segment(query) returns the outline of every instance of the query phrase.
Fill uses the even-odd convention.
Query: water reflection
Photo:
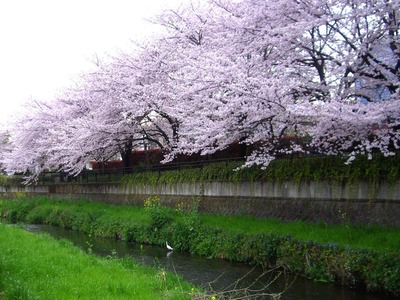
[[[32,231],[44,231],[59,239],[67,239],[77,246],[86,249],[91,248],[93,254],[104,256],[113,255],[120,257],[133,257],[136,262],[158,268],[162,268],[180,275],[197,286],[209,286],[216,291],[221,291],[229,287],[233,288],[237,284],[237,288],[247,287],[253,284],[252,289],[264,288],[266,283],[273,281],[266,289],[269,293],[277,293],[282,291],[290,285],[280,299],[287,300],[312,300],[316,299],[333,300],[339,299],[344,300],[389,300],[397,298],[380,295],[369,294],[362,290],[353,290],[331,284],[317,283],[305,279],[282,275],[275,280],[277,272],[265,272],[260,268],[255,268],[245,264],[216,259],[209,259],[176,251],[168,251],[165,246],[161,247],[136,243],[129,243],[102,238],[93,237],[89,235],[56,227],[41,225],[28,225],[28,229]]]

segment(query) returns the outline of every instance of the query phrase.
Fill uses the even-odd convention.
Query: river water
[[[231,290],[236,284],[236,288],[250,287],[254,289],[264,288],[269,293],[278,293],[285,290],[280,299],[285,300],[313,300],[317,299],[330,300],[390,300],[398,298],[381,295],[371,294],[359,289],[351,289],[327,283],[319,283],[303,278],[290,276],[276,272],[265,272],[260,268],[241,263],[231,262],[220,259],[209,259],[175,251],[169,251],[164,247],[131,243],[109,239],[93,237],[83,233],[45,225],[26,225],[29,231],[44,231],[58,239],[68,239],[75,245],[84,249],[90,248],[93,254],[103,256],[132,257],[136,262],[174,272],[198,286],[209,288],[214,291]]]

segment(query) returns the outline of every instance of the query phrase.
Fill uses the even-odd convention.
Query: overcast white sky
[[[32,98],[44,100],[52,98],[58,90],[69,85],[72,78],[90,66],[90,61],[96,54],[101,56],[105,53],[115,53],[120,49],[126,49],[129,45],[131,39],[137,39],[150,34],[155,30],[155,26],[148,23],[144,20],[156,14],[161,10],[167,8],[176,8],[185,0],[146,0],[142,1],[126,0],[9,0],[0,2],[0,125],[17,114],[23,103]]]

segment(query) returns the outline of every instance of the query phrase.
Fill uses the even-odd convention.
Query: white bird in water
[[[169,245],[168,244],[167,240],[166,242],[166,246],[168,250],[173,251],[173,248]]]

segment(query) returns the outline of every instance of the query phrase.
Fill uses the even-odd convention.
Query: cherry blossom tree
[[[260,9],[260,3],[247,7],[244,3],[236,4],[218,2],[212,7],[203,8],[201,12],[192,7],[182,13],[170,12],[162,16],[161,21],[163,25],[171,29],[171,35],[164,40],[167,49],[176,49],[175,62],[182,61],[180,71],[174,74],[173,82],[181,87],[180,96],[182,108],[182,119],[185,123],[180,132],[181,138],[176,152],[192,153],[200,151],[204,155],[227,147],[233,142],[238,141],[242,143],[256,145],[257,148],[248,159],[249,163],[267,164],[277,153],[291,151],[297,148],[292,145],[285,149],[281,148],[280,138],[291,131],[295,133],[299,120],[292,112],[295,100],[290,94],[291,81],[286,70],[286,65],[279,64],[285,57],[285,53],[270,41],[264,39],[266,35],[262,24],[254,24]],[[260,22],[267,22],[263,18]]]
[[[5,152],[6,153],[11,151],[10,147],[10,143],[9,141],[10,137],[8,131],[4,129],[5,130],[0,130],[0,172],[4,172],[4,167],[2,162],[4,159]]]
[[[333,2],[327,1],[321,5],[319,11],[315,6],[311,11],[319,13],[324,22],[308,31],[309,39],[302,39],[299,48],[309,53],[308,59],[303,59],[298,62],[310,66],[319,73],[315,78],[319,81],[317,93],[323,97],[316,98],[321,102],[308,111],[309,117],[314,113],[313,119],[317,122],[310,133],[313,138],[313,144],[319,148],[322,152],[330,154],[347,154],[351,160],[358,154],[368,154],[370,158],[372,152],[379,151],[387,155],[393,155],[395,150],[399,148],[399,118],[400,114],[398,93],[400,75],[399,70],[400,64],[399,39],[399,1],[359,1],[353,1]],[[305,95],[312,94],[312,89],[306,87],[302,90]]]
[[[187,132],[181,132],[184,137],[178,151],[209,153],[225,147],[235,140],[258,146],[248,158],[248,164],[258,163],[265,166],[281,152],[288,153],[301,150],[301,143],[282,148],[280,141],[282,136],[288,134],[311,135],[314,144],[322,153],[363,153],[378,150],[387,154],[389,147],[398,147],[398,86],[399,80],[398,17],[399,5],[398,1],[303,1],[264,1],[250,0],[237,3],[214,1],[214,9],[199,11],[192,8],[182,13],[172,12],[164,16],[163,23],[174,31],[169,40],[184,45],[181,50],[181,59],[190,58],[182,69],[182,79],[189,78],[185,90],[191,109],[185,118],[190,120],[191,127],[186,125]],[[378,90],[383,91],[385,103],[375,101]]]
[[[89,160],[104,161],[119,153],[128,167],[131,150],[149,142],[165,150],[167,162],[180,153],[188,154],[199,153],[206,155],[225,148],[235,142],[251,146],[244,166],[256,164],[266,167],[277,155],[305,152],[311,147],[318,152],[331,155],[348,155],[350,161],[358,154],[369,154],[378,151],[392,156],[400,145],[399,125],[400,113],[399,81],[400,55],[399,43],[400,7],[399,0],[341,0],[300,0],[247,0],[235,1],[215,0],[210,2],[198,1],[176,11],[166,11],[154,20],[166,29],[165,33],[146,44],[136,45],[131,52],[117,54],[105,63],[99,62],[94,70],[83,75],[81,81],[50,103],[38,103],[17,125],[11,133],[13,149],[4,160],[10,170],[27,170],[35,174],[46,169],[58,169],[74,174],[78,174]],[[291,136],[290,143],[283,143],[282,138]]]
[[[8,149],[12,151],[4,152],[2,161],[6,168],[7,172],[12,173],[19,172],[34,176],[49,168],[59,168],[58,159],[54,159],[58,157],[53,146],[61,142],[61,137],[53,133],[52,125],[62,121],[52,108],[51,105],[36,100],[31,102],[28,109],[14,123],[9,130],[9,144]]]
[[[120,151],[122,158],[129,158],[134,145],[145,145],[149,143],[162,149],[170,147],[178,139],[177,134],[179,126],[179,120],[174,116],[168,91],[164,83],[167,72],[163,69],[158,57],[158,52],[151,49],[147,46],[141,53],[128,54],[122,53],[112,59],[110,63],[100,69],[83,90],[95,92],[97,98],[101,97],[109,106],[101,106],[101,112],[96,113],[99,117],[97,123],[105,125],[103,130],[108,136],[113,135],[114,139],[122,138],[120,145],[124,145],[124,149]]]

